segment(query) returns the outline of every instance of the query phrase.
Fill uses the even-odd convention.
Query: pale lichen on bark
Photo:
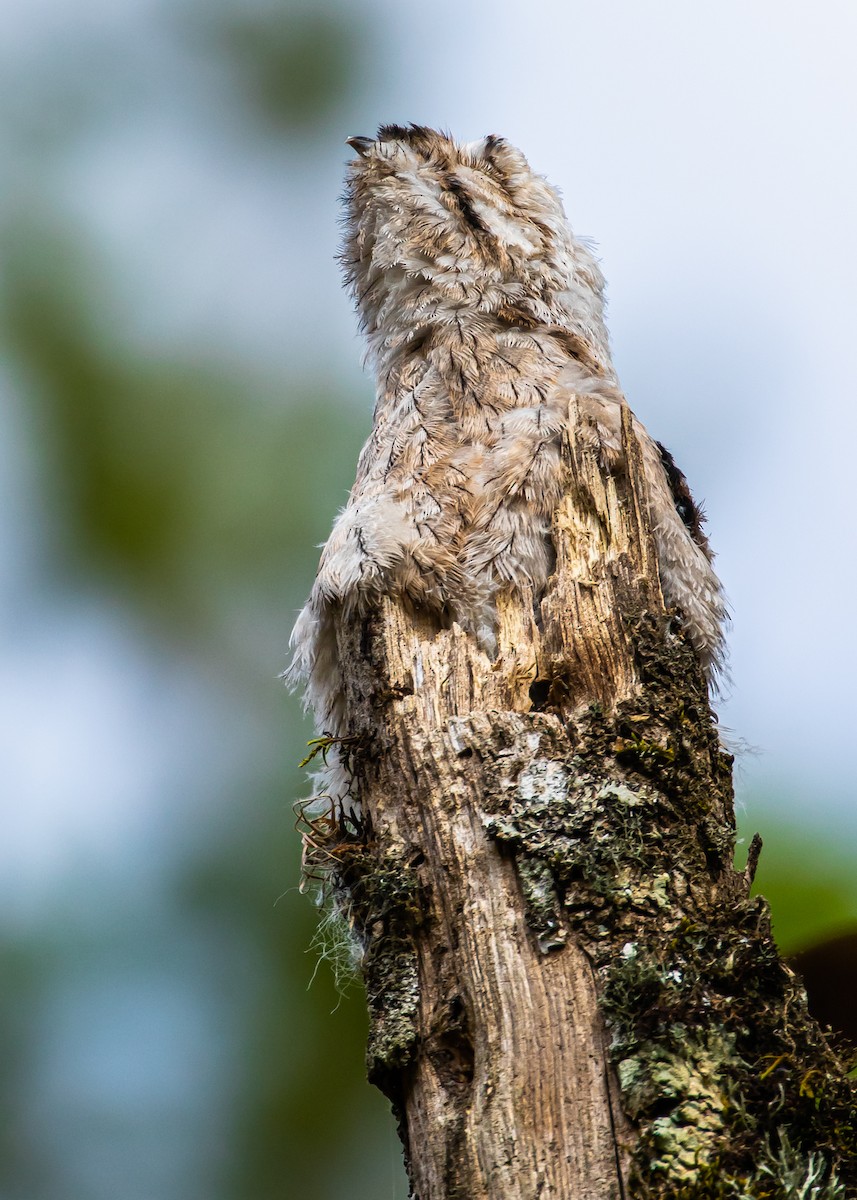
[[[733,869],[734,837],[730,758],[722,749],[699,662],[660,593],[639,457],[629,418],[623,422],[623,467],[605,471],[596,440],[572,403],[564,449],[568,487],[553,524],[557,564],[544,596],[500,597],[497,658],[489,659],[470,636],[388,600],[362,620],[338,622],[350,750],[342,756],[361,808],[359,824],[332,829],[324,860],[362,943],[371,1018],[370,1071],[394,1104],[418,1200],[455,1197],[596,1200],[631,1196],[680,1200],[833,1200],[857,1193],[857,1138],[853,1092],[844,1067],[809,1016],[800,983],[775,952],[765,902],[750,896],[748,876]]]

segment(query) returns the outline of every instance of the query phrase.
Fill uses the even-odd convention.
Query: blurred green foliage
[[[837,844],[821,834],[809,821],[803,826],[781,812],[777,797],[754,799],[752,813],[741,814],[738,830],[747,846],[754,832],[761,828],[764,842],[753,890],[763,894],[771,904],[774,934],[782,953],[791,954],[857,926],[857,876],[854,869],[853,838],[847,837]]]
[[[308,6],[302,10],[258,0],[241,5],[217,3],[189,10],[184,16],[186,31],[196,45],[201,44],[230,66],[237,93],[271,132],[287,135],[317,129],[346,101],[353,102],[356,91],[365,84],[370,59],[366,25],[363,15],[349,7],[331,9]]]
[[[154,620],[154,637],[175,641],[231,675],[225,690],[239,705],[249,690],[269,696],[288,632],[289,612],[312,576],[317,549],[348,479],[369,415],[317,385],[219,367],[210,361],[163,362],[134,352],[89,304],[108,290],[73,238],[35,229],[17,234],[2,292],[13,365],[35,409],[45,476],[54,482],[62,551],[54,563],[62,580],[95,579],[120,588],[123,603]],[[296,895],[298,841],[288,803],[306,787],[295,768],[308,731],[291,701],[255,718],[267,731],[268,759],[246,762],[241,793],[222,840],[201,844],[181,868],[173,901],[176,922],[189,913],[202,931],[228,931],[223,954],[244,956],[252,949],[251,987],[239,988],[239,1063],[225,1089],[236,1092],[219,1196],[278,1200],[289,1195],[339,1196],[344,1162],[325,1150],[331,1132],[362,1126],[370,1141],[386,1126],[384,1102],[365,1083],[361,1054],[367,1017],[358,986],[342,997],[311,946],[317,915],[309,899]],[[17,1052],[5,1058],[7,1084],[26,1072],[26,1024],[34,987],[52,987],[50,956],[10,944],[7,978],[11,983],[5,1028]],[[241,626],[261,613],[282,630],[268,660],[247,655]],[[35,1184],[36,1155],[20,1145],[4,1159],[9,1181],[21,1174],[23,1195]],[[104,935],[94,965],[114,942],[119,958],[128,932],[121,928]]]
[[[114,307],[92,247],[84,254],[80,235],[40,226],[15,229],[1,294],[13,368],[18,371],[38,417],[41,445],[69,536],[62,541],[69,568],[112,572],[133,589],[134,601],[182,624],[182,636],[211,634],[216,598],[224,588],[248,589],[281,607],[299,599],[289,577],[311,578],[319,544],[328,530],[337,492],[344,501],[351,467],[369,422],[369,414],[311,379],[279,377],[207,355],[176,361],[133,350],[109,318]]]
[[[85,229],[46,181],[72,151],[67,140],[36,136],[72,79],[75,118],[65,139],[104,119],[109,107],[86,100],[84,70],[49,75],[18,115],[31,155],[23,195],[41,198],[7,210],[0,232],[6,265],[0,288],[7,381],[26,409],[27,456],[35,463],[50,559],[51,603],[88,591],[124,613],[155,659],[171,654],[215,692],[218,726],[232,761],[224,784],[201,758],[192,787],[211,792],[209,816],[174,795],[175,837],[156,894],[132,896],[110,872],[72,874],[65,884],[69,916],[50,910],[26,933],[9,933],[1,941],[0,1099],[17,1117],[4,1122],[0,1187],[5,1200],[49,1200],[154,1194],[145,1171],[166,1171],[158,1197],[194,1195],[193,1168],[201,1200],[404,1195],[403,1173],[385,1102],[365,1081],[362,1059],[366,1017],[359,985],[342,996],[312,944],[317,914],[309,898],[297,895],[299,843],[290,804],[308,786],[296,768],[311,729],[277,684],[294,610],[310,584],[319,544],[347,490],[370,413],[347,396],[345,383],[320,382],[297,360],[291,372],[208,345],[186,345],[180,356],[140,342],[97,231]],[[353,9],[227,4],[173,8],[167,24],[192,55],[218,67],[219,112],[243,106],[246,119],[285,138],[318,133],[366,81],[366,17]],[[220,1024],[225,1044],[210,1047],[208,1092],[193,1099],[195,1115],[170,1122],[168,1100],[140,1093],[136,1076],[161,1051],[104,999],[136,980],[200,997],[199,1024]],[[61,1034],[65,1021],[92,1047],[124,1036],[132,1067],[114,1116],[86,1099],[87,1081],[67,1077],[61,1064],[73,1052]],[[120,83],[118,74],[91,80],[93,93]],[[57,1098],[78,1092],[78,1112],[84,1123]],[[79,996],[90,997],[92,1023],[78,1012]],[[110,1077],[111,1063],[92,1062],[86,1070]],[[187,1030],[188,1062],[198,1033]]]

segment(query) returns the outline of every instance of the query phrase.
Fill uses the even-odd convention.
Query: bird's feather
[[[332,612],[364,613],[384,595],[404,597],[445,621],[457,620],[491,653],[497,591],[525,583],[543,589],[552,570],[551,519],[562,493],[561,436],[572,394],[593,422],[606,458],[619,461],[622,395],[610,359],[603,307],[603,277],[591,252],[570,230],[558,193],[530,168],[522,153],[497,136],[464,146],[425,127],[385,126],[375,139],[350,139],[359,156],[347,168],[343,266],[358,309],[378,387],[373,429],[359,459],[356,482],[324,548],[315,585],[293,631],[291,679],[302,683],[320,725],[341,733],[341,689],[332,621]],[[723,662],[724,599],[685,479],[668,455],[636,421],[649,491],[651,517],[664,596],[682,615],[684,627],[709,677]]]

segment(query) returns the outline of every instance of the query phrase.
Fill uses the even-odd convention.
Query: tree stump
[[[754,842],[746,871],[735,871],[730,757],[721,746],[705,680],[677,613],[666,610],[660,588],[639,445],[625,408],[620,461],[609,466],[596,430],[571,399],[564,443],[565,494],[554,519],[555,570],[543,595],[508,593],[499,600],[498,654],[492,661],[471,635],[388,599],[365,617],[337,620],[337,643],[346,689],[346,733],[335,749],[358,807],[338,806],[325,834],[308,838],[309,867],[322,868],[360,943],[370,1016],[368,1076],[391,1098],[415,1198],[426,1200],[612,1200],[624,1197],[832,1199],[857,1193],[857,1139],[853,1091],[844,1066],[808,1014],[801,983],[775,952],[765,901],[749,897],[758,844]]]

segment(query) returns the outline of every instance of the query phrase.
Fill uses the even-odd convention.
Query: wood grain
[[[555,1197],[605,1200],[625,1196],[625,1169],[633,1135],[618,1103],[590,959],[559,921],[553,947],[542,949],[527,922],[516,866],[485,830],[493,810],[488,795],[526,766],[546,771],[569,750],[562,715],[593,703],[611,705],[632,693],[637,681],[623,612],[634,606],[662,604],[630,420],[624,423],[626,471],[617,475],[604,472],[597,438],[572,403],[564,449],[569,486],[555,520],[556,569],[544,598],[501,599],[497,658],[492,662],[457,625],[442,630],[391,600],[361,625],[349,621],[338,630],[340,656],[347,662],[347,729],[373,748],[360,762],[360,799],[378,844],[416,866],[427,913],[416,941],[419,987],[415,1062],[388,1089],[399,1106],[416,1197],[432,1200],[454,1196],[514,1200]],[[530,690],[541,678],[555,693],[551,713],[534,713]]]

